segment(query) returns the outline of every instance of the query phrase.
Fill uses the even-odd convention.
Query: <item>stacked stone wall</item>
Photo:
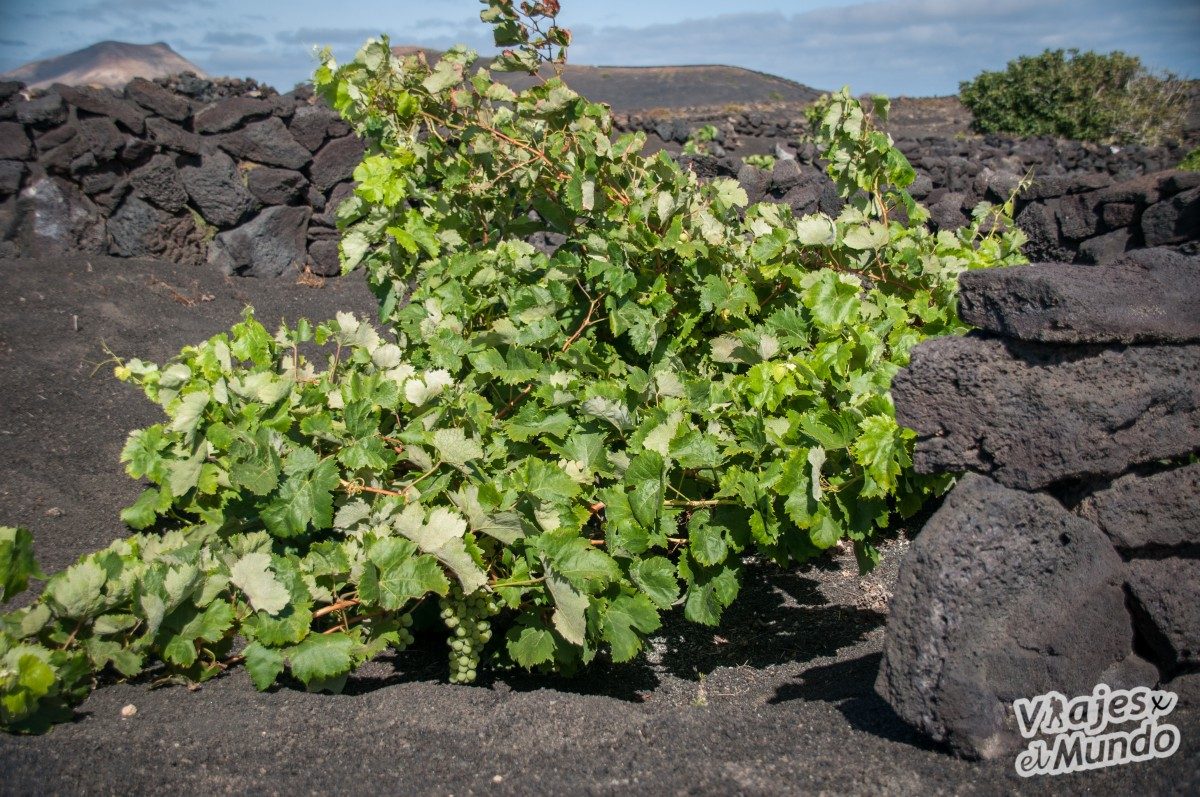
[[[1097,683],[1122,688],[1163,686],[1192,694],[1200,684],[1200,418],[1200,259],[1158,247],[1134,253],[1108,266],[1043,264],[967,273],[960,280],[960,314],[978,332],[921,343],[892,386],[898,421],[919,433],[913,463],[920,473],[966,472],[914,541],[900,570],[877,689],[908,722],[966,755],[989,757],[1010,753],[1022,745],[1012,710],[1013,701],[1055,691],[1068,696],[1090,694]]]

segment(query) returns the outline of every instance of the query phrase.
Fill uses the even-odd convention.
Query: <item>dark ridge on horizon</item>
[[[688,108],[810,103],[825,92],[792,80],[748,68],[718,64],[694,64],[661,66],[583,65],[567,63],[562,71],[573,89],[595,101],[608,103],[617,113]],[[120,89],[135,76],[150,79],[188,71],[204,76],[202,69],[175,52],[167,43],[137,44],[108,40],[66,54],[25,64],[0,76],[25,83],[30,89],[41,89],[58,82],[70,85],[99,85]],[[398,45],[392,50],[401,56],[421,52],[433,62],[442,54],[441,50],[411,45]],[[521,89],[534,83],[534,76],[509,72],[501,77],[509,85]],[[483,56],[479,63],[488,64],[492,58]],[[542,75],[553,72],[547,66]]]
[[[587,65],[568,63],[563,66],[563,73],[571,88],[593,101],[607,103],[617,112],[737,105],[741,106],[774,103],[808,104],[826,92],[786,78],[742,67],[717,64],[700,64],[657,66]],[[397,45],[392,48],[397,55],[423,54],[434,61],[445,51],[413,45]],[[534,83],[535,77],[522,73],[506,73],[500,78],[513,88],[526,88]],[[552,68],[543,68],[543,77],[552,73]],[[490,62],[490,57],[481,57],[480,63]]]

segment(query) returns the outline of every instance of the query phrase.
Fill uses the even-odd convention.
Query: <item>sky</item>
[[[959,82],[988,69],[1002,69],[1009,59],[1055,47],[1127,52],[1140,57],[1146,66],[1200,79],[1200,0],[843,0],[562,0],[561,24],[574,30],[570,61],[581,64],[627,65],[730,64],[779,75],[824,90],[849,84],[856,93],[925,96],[957,93]],[[311,75],[315,45],[330,45],[339,58],[348,58],[367,38],[387,32],[394,44],[414,44],[440,48],[463,42],[485,54],[493,52],[489,29],[478,20],[479,0],[82,0],[0,0],[0,72],[109,39],[143,44],[163,41],[211,75],[252,77],[286,91]]]

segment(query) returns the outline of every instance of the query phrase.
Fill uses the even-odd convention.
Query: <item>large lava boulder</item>
[[[882,665],[875,688],[907,722],[966,756],[990,758],[1012,752],[1022,746],[1012,710],[1012,701],[1055,691],[1070,695],[1089,693],[1097,682],[1121,687],[1157,683],[1159,672],[1132,652],[1133,630],[1125,604],[1125,566],[1105,535],[1089,522],[1070,513],[1051,496],[1009,489],[985,477],[970,475],[961,480],[915,540],[901,567],[893,599]]]

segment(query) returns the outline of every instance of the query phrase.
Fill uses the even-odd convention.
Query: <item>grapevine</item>
[[[353,196],[338,208],[344,268],[363,270],[380,303],[379,327],[345,312],[319,324],[302,319],[271,334],[248,310],[241,323],[161,365],[123,360],[116,371],[163,408],[165,421],[132,433],[121,455],[128,474],[149,486],[121,517],[136,533],[52,576],[33,604],[0,616],[0,725],[34,731],[65,715],[101,677],[150,673],[159,680],[202,681],[242,664],[259,690],[287,680],[311,690],[338,692],[356,667],[387,652],[401,656],[420,634],[446,630],[452,682],[472,683],[485,665],[570,673],[601,655],[628,662],[674,607],[691,621],[715,626],[739,591],[743,557],[754,555],[791,567],[846,541],[865,571],[875,564],[879,531],[948,485],[911,471],[912,432],[897,426],[887,388],[913,346],[927,337],[964,331],[954,312],[955,278],[965,269],[1022,263],[1011,206],[981,206],[967,229],[933,234],[925,211],[905,191],[915,172],[874,123],[887,115],[882,97],[867,111],[845,90],[821,99],[810,112],[813,136],[846,203],[840,214],[793,218],[786,205],[756,204],[730,179],[703,182],[664,154],[644,157],[642,134],[614,135],[610,110],[574,94],[557,75],[515,93],[493,74],[562,63],[571,34],[555,24],[559,4],[484,1],[502,56],[474,72],[475,54],[457,47],[432,65],[420,54],[397,59],[385,39],[368,42],[350,64],[323,55],[315,86],[368,143]],[[0,586],[6,601],[40,577],[27,530],[0,529]],[[426,601],[440,621],[420,630]]]

